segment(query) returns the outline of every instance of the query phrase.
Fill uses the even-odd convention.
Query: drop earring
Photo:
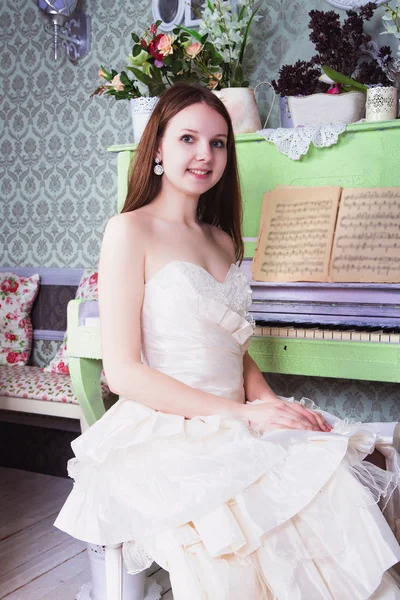
[[[163,166],[159,163],[161,162],[160,158],[156,157],[155,159],[155,163],[156,163],[153,169],[153,170],[155,174],[160,176],[162,175],[164,171]]]

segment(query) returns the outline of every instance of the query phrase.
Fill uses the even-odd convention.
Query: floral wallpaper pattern
[[[131,45],[130,31],[143,31],[152,20],[151,2],[143,0],[85,0],[83,8],[91,16],[92,32],[91,52],[75,67],[63,56],[56,64],[52,58],[51,37],[44,30],[43,20],[33,0],[2,0],[0,7],[0,63],[3,85],[0,101],[0,264],[10,266],[91,267],[97,264],[102,235],[107,220],[116,211],[116,155],[107,153],[109,145],[133,142],[128,104],[108,98],[88,98],[98,83],[97,71],[100,64],[123,66]],[[247,54],[251,84],[275,78],[281,65],[312,56],[312,47],[308,39],[308,11],[314,8],[330,9],[329,5],[320,0],[263,0],[261,21],[253,28]],[[331,409],[370,419],[400,418],[397,386],[393,384],[377,384],[272,375],[267,377],[276,392],[285,395],[307,395]],[[31,361],[43,367],[56,352],[56,342],[35,342]],[[261,87],[259,102],[261,116],[266,116],[271,99],[270,92]],[[370,27],[375,34],[383,28],[376,17]],[[276,107],[269,126],[279,125]]]

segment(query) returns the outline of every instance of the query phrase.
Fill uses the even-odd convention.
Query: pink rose
[[[18,354],[14,352],[9,352],[6,357],[6,360],[8,364],[14,364],[18,359]]]
[[[203,46],[200,42],[196,42],[192,44],[186,49],[186,54],[192,59],[196,57],[202,50]]]
[[[10,341],[15,341],[17,338],[18,337],[14,334],[8,333],[8,332],[5,334],[5,338]]]
[[[173,54],[173,48],[172,46],[173,42],[173,38],[171,34],[163,34],[158,43],[158,50],[160,54],[164,57],[169,56],[167,55]]]
[[[112,79],[111,84],[111,86],[117,91],[123,91],[124,89],[124,85],[121,81],[120,76],[120,74],[118,74]]]
[[[12,282],[11,281],[10,279],[6,279],[1,283],[1,287],[0,288],[2,292],[7,293],[10,291]]]
[[[58,366],[58,372],[66,374],[69,374],[69,370],[67,365],[65,365],[65,363],[61,361]]]
[[[96,272],[90,277],[89,281],[89,285],[97,285],[98,281],[98,273]]]

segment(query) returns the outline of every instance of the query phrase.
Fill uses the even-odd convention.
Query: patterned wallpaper
[[[92,46],[90,54],[75,67],[63,57],[58,63],[53,62],[50,38],[44,31],[42,19],[33,0],[2,0],[0,7],[0,64],[2,75],[2,90],[0,104],[0,264],[13,266],[84,267],[96,265],[105,224],[116,208],[116,156],[106,153],[107,146],[132,142],[129,103],[115,101],[111,98],[88,98],[98,83],[97,71],[100,64],[122,67],[130,48],[130,31],[143,31],[151,21],[151,2],[144,0],[86,0],[85,7],[92,20]],[[313,8],[330,9],[322,0],[264,0],[260,12],[264,18],[253,30],[247,58],[252,84],[276,77],[280,65],[311,57],[311,46],[308,40],[308,12]],[[400,419],[397,386],[390,384],[374,384],[271,375],[268,379],[276,392],[285,395],[307,395],[337,413],[378,420]],[[33,362],[42,366],[55,353],[54,342],[42,342],[34,346]],[[270,100],[267,92],[260,92],[260,113],[265,117]],[[381,27],[377,17],[371,27],[376,33]],[[278,116],[275,110],[270,125],[278,126]]]
[[[64,57],[57,63],[53,61],[50,37],[44,30],[42,18],[33,0],[2,0],[0,11],[0,63],[4,90],[0,98],[0,200],[0,260],[2,264],[23,266],[88,267],[97,263],[102,234],[107,220],[114,212],[116,205],[116,157],[105,152],[108,145],[132,142],[129,104],[106,97],[89,99],[89,95],[98,83],[97,71],[100,64],[122,67],[130,49],[130,31],[143,31],[151,21],[151,2],[143,0],[128,2],[121,0],[87,0],[85,8],[92,20],[92,50],[76,67]],[[308,11],[319,6],[329,10],[329,5],[319,0],[264,0],[260,13],[264,18],[253,28],[247,59],[252,83],[273,79],[282,64],[311,56],[311,46],[308,40]],[[265,117],[270,92],[260,91],[260,111]],[[276,111],[270,125],[278,123]]]

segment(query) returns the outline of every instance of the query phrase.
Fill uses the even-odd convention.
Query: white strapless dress
[[[388,570],[400,560],[400,547],[378,505],[397,492],[398,476],[361,462],[374,448],[378,436],[368,425],[350,424],[323,412],[334,428],[332,433],[273,429],[261,435],[249,429],[246,422],[227,416],[201,416],[191,419],[156,411],[122,396],[102,418],[71,444],[76,457],[69,462],[69,472],[76,482],[54,525],[80,540],[103,545],[123,542],[124,559],[130,572],[140,572],[154,561],[169,571],[175,600],[400,600],[400,588]],[[205,269],[191,263],[175,261],[168,264],[146,284],[142,312],[142,351],[144,363],[198,389],[243,403],[243,356],[252,341],[253,325],[250,314],[251,289],[245,276],[237,266],[232,264],[224,282],[219,284]]]

